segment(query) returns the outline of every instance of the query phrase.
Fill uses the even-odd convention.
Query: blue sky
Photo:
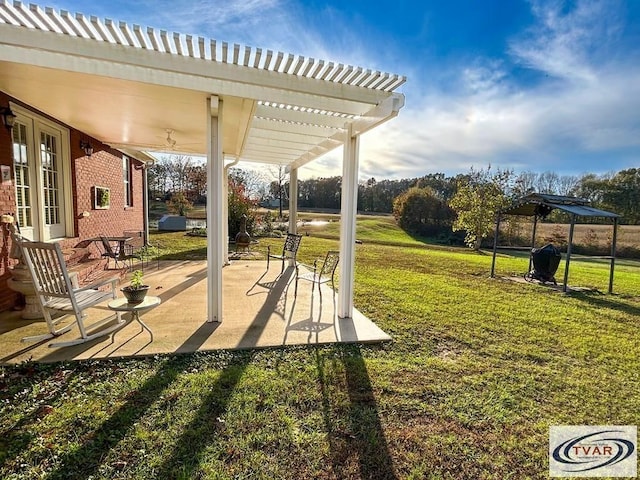
[[[397,118],[361,138],[360,178],[404,178],[439,172],[453,175],[489,165],[521,171],[554,171],[561,174],[603,173],[640,166],[640,1],[598,0],[580,1],[467,0],[382,2],[359,0],[344,1],[298,0],[152,0],[96,2],[84,0],[59,0],[41,5],[169,30],[354,65],[405,75],[408,79],[400,91],[406,95],[406,105]],[[340,174],[339,150],[301,170],[301,178]]]

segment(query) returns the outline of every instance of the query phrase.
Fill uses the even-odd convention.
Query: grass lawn
[[[544,287],[488,278],[492,255],[428,246],[376,218],[362,220],[358,226],[355,305],[395,339],[390,344],[211,352],[130,360],[91,361],[46,365],[28,363],[0,369],[0,478],[86,479],[91,478],[189,479],[193,478],[326,479],[535,479],[548,477],[548,429],[551,424],[640,425],[640,297],[638,293],[640,267],[629,261],[616,268],[615,295],[592,293],[565,295]],[[166,257],[203,258],[205,240],[176,234],[155,235],[153,240],[165,244]],[[607,264],[572,261],[570,283],[606,290],[608,282]],[[302,239],[301,260],[307,262],[338,246],[333,224]],[[500,255],[497,264],[498,277],[525,273],[526,257]],[[281,246],[282,239],[261,240],[260,249],[269,242]]]

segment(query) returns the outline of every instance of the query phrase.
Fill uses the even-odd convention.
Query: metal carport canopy
[[[617,229],[618,214],[594,208],[588,205],[588,201],[582,198],[538,193],[532,193],[522,198],[512,205],[497,213],[491,269],[491,277],[495,276],[495,265],[500,223],[502,215],[534,216],[532,243],[531,248],[534,249],[537,221],[538,217],[545,217],[555,208],[571,214],[569,237],[565,265],[563,291],[566,292],[573,241],[575,221],[577,216],[613,218],[613,229],[610,262],[609,293],[613,293],[613,279],[615,264]],[[531,269],[531,259],[529,267]]]

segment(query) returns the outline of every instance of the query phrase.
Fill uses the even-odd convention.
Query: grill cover
[[[533,248],[531,252],[531,256],[534,269],[531,273],[532,276],[543,281],[554,281],[554,276],[558,268],[561,258],[561,254],[558,248],[551,244],[548,244],[540,248]]]

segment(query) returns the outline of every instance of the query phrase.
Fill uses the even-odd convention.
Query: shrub
[[[438,198],[434,191],[429,187],[413,187],[398,196],[393,203],[393,210],[394,216],[398,224],[403,230],[420,235],[425,236],[435,235],[449,229],[454,218],[454,214],[451,208],[445,202]]]

